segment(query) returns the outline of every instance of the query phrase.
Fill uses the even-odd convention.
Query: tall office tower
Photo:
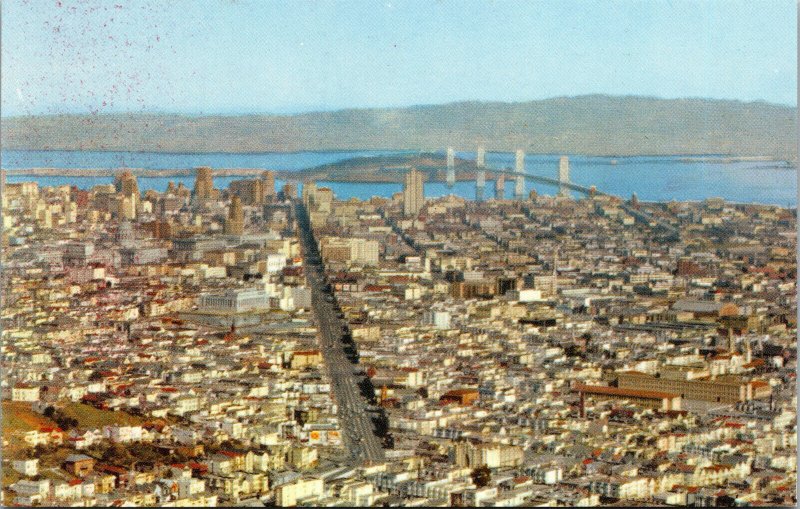
[[[264,196],[263,181],[259,179],[252,179],[252,183],[249,188],[252,198],[252,204],[257,205],[263,205],[264,201]]]
[[[212,170],[210,167],[198,167],[196,170],[196,178],[193,193],[193,197],[199,200],[205,200],[213,197],[214,193]]]
[[[413,169],[405,175],[405,186],[403,192],[403,209],[405,217],[413,217],[417,215],[422,208],[424,203],[424,187],[422,174],[415,169]]]
[[[137,199],[139,196],[139,192],[138,183],[136,178],[131,171],[126,170],[122,172],[115,177],[114,185],[117,192],[125,196],[136,195]]]
[[[240,198],[235,195],[232,197],[228,217],[225,224],[225,233],[231,235],[242,235],[244,228],[244,214]]]
[[[132,194],[130,195],[119,195],[117,213],[120,218],[131,220],[136,218],[137,204],[137,196]]]
[[[476,166],[480,168],[486,167],[485,166],[485,149],[483,146],[479,146],[477,150],[476,159]]]
[[[286,183],[283,187],[282,194],[283,192],[283,198],[290,200],[297,198],[297,188],[296,184],[292,183]]]
[[[455,153],[453,147],[448,147],[447,152],[447,184],[450,188],[454,185],[455,181],[455,171],[454,167],[455,161]]]
[[[310,211],[312,207],[316,201],[316,195],[317,189],[316,182],[308,181],[304,183],[302,191],[302,197],[303,203]]]
[[[561,184],[559,193],[561,196],[570,197],[570,192],[568,188],[563,184],[568,184],[570,180],[569,173],[569,160],[568,156],[561,156],[559,163],[559,181]]]
[[[177,187],[175,191],[175,193],[178,197],[186,199],[191,198],[191,191],[182,183],[184,182],[180,182]]]
[[[258,205],[263,204],[263,182],[259,179],[250,179],[246,180],[240,180],[232,181],[229,185],[229,193],[237,195],[241,200],[244,205]]]
[[[524,151],[520,150],[516,150],[515,173],[520,175],[516,177],[515,188],[515,198],[522,199],[524,194],[524,184],[525,160],[524,162],[525,155]]]
[[[275,188],[275,175],[273,171],[269,170],[262,172],[261,177],[264,196],[264,202],[269,202],[274,197],[276,193]]]
[[[495,184],[495,199],[504,199],[505,195],[505,174],[500,174],[497,178]]]
[[[135,246],[136,242],[135,236],[132,224],[127,220],[123,219],[118,228],[116,235],[116,240],[119,245],[124,248],[130,248]]]

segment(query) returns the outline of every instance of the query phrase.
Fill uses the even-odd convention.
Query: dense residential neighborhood
[[[39,187],[35,182],[3,184],[2,325],[3,505],[16,506],[594,506],[598,505],[725,506],[793,505],[796,501],[796,211],[775,206],[734,204],[721,199],[658,203],[593,194],[585,197],[528,195],[519,199],[424,198],[418,174],[407,178],[403,192],[387,198],[338,200],[330,188],[310,182],[278,188],[271,172],[217,190],[211,168],[199,168],[193,190],[181,184],[142,192],[132,172],[119,172],[113,185]],[[345,371],[358,391],[354,397],[342,383]],[[319,248],[309,253],[304,234]]]

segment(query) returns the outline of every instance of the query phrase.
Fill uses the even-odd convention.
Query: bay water
[[[689,201],[721,196],[731,202],[771,204],[787,207],[797,207],[797,170],[785,163],[770,161],[733,161],[723,156],[653,156],[619,157],[570,156],[570,178],[573,183],[588,186],[595,185],[598,190],[628,199],[634,192],[641,201]],[[42,176],[8,175],[7,183],[36,180],[41,186],[72,185],[88,189],[95,185],[114,182],[112,177],[85,177],[70,175],[71,169],[92,168],[117,169],[121,168],[178,169],[208,166],[215,168],[258,168],[288,171],[296,171],[354,158],[387,155],[414,154],[410,151],[343,151],[241,154],[221,153],[183,154],[167,153],[83,151],[41,151],[3,150],[0,154],[0,165],[5,169],[64,168],[63,176]],[[402,190],[401,183],[365,183],[317,182],[331,188],[339,199],[357,198],[366,200],[372,196],[389,196]],[[526,173],[557,179],[559,155],[530,154],[525,157]],[[451,188],[442,182],[425,183],[425,196],[438,197],[453,194],[469,199],[475,198],[475,182],[458,182]],[[194,176],[180,177],[138,177],[140,190],[165,190],[169,181],[182,182],[190,189],[194,183]],[[511,153],[488,152],[485,163],[491,168],[513,168],[515,155]],[[548,185],[526,182],[526,193],[533,189],[542,194],[554,195],[559,189]],[[243,177],[214,177],[215,187],[226,188],[231,181]],[[494,197],[494,184],[488,174],[485,198]],[[512,196],[514,183],[506,178],[506,196]],[[475,153],[457,152],[457,158],[474,159]]]

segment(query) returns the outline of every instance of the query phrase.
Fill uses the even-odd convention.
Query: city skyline
[[[2,35],[2,116],[7,117],[31,114],[149,112],[196,114],[298,113],[352,108],[397,107],[465,101],[514,102],[590,94],[633,95],[669,98],[699,97],[796,105],[796,5],[792,2],[773,2],[750,5],[743,2],[606,2],[502,4],[484,2],[386,5],[349,4],[346,11],[334,2],[302,4],[235,2],[204,2],[183,6],[168,6],[153,2],[81,4],[66,2],[6,2],[2,8],[7,28]],[[372,19],[373,26],[352,23],[354,19]]]
[[[411,166],[403,193],[365,199],[340,197],[325,182],[305,181],[300,201],[289,183],[280,192],[270,172],[253,179],[215,182],[214,167],[196,167],[192,187],[171,181],[163,192],[147,188],[131,170],[119,173],[113,184],[96,183],[89,189],[30,181],[6,183],[0,195],[8,241],[3,250],[6,385],[3,390],[4,499],[16,505],[153,506],[490,506],[580,507],[622,505],[731,507],[739,500],[754,506],[796,505],[796,209],[707,198],[701,201],[644,202],[577,187],[581,194],[502,193],[474,200],[455,195],[424,196],[422,174]],[[560,159],[558,186],[567,186],[567,159]]]
[[[32,507],[797,507],[797,5],[789,1],[629,0],[379,2],[319,0],[9,0],[1,4],[0,300],[2,471],[0,506]]]

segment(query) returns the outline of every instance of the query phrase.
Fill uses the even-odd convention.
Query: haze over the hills
[[[13,117],[2,120],[2,146],[6,149],[150,151],[159,152],[284,152],[306,150],[385,149],[431,150],[451,146],[461,150],[473,150],[480,143],[490,150],[510,151],[520,147],[530,153],[550,153],[612,155],[722,154],[738,156],[766,156],[783,160],[796,160],[797,115],[795,107],[760,102],[702,99],[661,99],[646,97],[592,95],[517,103],[467,102],[402,108],[354,109],[293,115],[192,116],[151,114],[69,115]]]

